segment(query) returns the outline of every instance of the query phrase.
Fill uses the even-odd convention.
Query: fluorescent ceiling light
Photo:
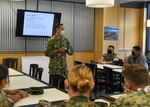
[[[86,6],[88,7],[97,8],[101,8],[110,7],[114,6],[114,0],[86,0]]]

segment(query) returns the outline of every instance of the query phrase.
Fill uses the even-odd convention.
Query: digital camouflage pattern
[[[14,103],[9,100],[9,99],[3,91],[0,91],[0,107],[13,107]]]
[[[140,92],[135,92],[128,94],[130,95],[123,96],[118,99],[113,103],[109,106],[112,107],[150,107],[150,91],[148,92],[142,91],[138,91]]]
[[[52,104],[53,103],[49,103],[46,101],[41,101],[38,105],[37,107],[107,107],[108,106],[107,103],[99,102],[90,102],[88,98],[83,96],[77,96],[75,97],[74,97],[67,101],[60,103],[56,105]]]
[[[101,102],[92,102],[86,97],[80,96],[76,96],[78,97],[74,97],[67,101],[66,101],[59,105],[53,107],[107,107],[107,103]]]
[[[107,61],[113,61],[115,57],[116,58],[117,58],[117,54],[115,53],[111,54],[111,55],[107,53],[106,52],[103,56],[104,60],[105,61],[109,62]]]
[[[45,53],[46,56],[50,57],[49,70],[49,74],[54,73],[59,73],[65,75],[66,75],[65,73],[67,72],[67,68],[66,57],[66,52],[68,55],[72,55],[73,54],[73,50],[71,45],[68,39],[62,36],[60,37],[62,38],[58,39],[54,36],[52,37],[48,40],[46,48]],[[67,51],[63,53],[58,52],[58,49],[61,48],[63,47],[67,48]]]

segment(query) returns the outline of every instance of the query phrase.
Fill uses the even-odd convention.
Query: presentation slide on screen
[[[25,12],[24,19],[23,35],[27,35],[38,36],[51,36],[52,34],[53,28],[54,18],[54,14],[44,13],[29,12]]]

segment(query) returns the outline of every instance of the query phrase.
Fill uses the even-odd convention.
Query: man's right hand
[[[57,50],[62,53],[66,52],[67,49],[64,47],[60,48]]]

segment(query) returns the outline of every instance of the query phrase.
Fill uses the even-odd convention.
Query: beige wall
[[[119,57],[123,59],[127,59],[126,58],[130,53],[131,48],[135,45],[139,45],[145,49],[145,44],[146,32],[146,9],[137,9],[125,8],[121,8],[117,5],[111,8],[99,9],[95,9],[95,21],[94,32],[94,50],[92,51],[83,51],[75,52],[74,55],[70,56],[67,56],[68,70],[70,70],[72,69],[74,60],[76,60],[84,62],[90,62],[88,61],[93,60],[97,61],[104,52],[105,54],[108,45],[113,45],[116,47],[116,51]],[[25,52],[21,53],[0,53],[0,64],[2,63],[2,59],[8,57],[14,57],[19,59],[18,62],[18,70],[22,71],[21,70],[21,57],[24,56],[39,56],[44,55],[44,53],[36,52]],[[119,27],[119,39],[116,41],[110,41],[104,40],[104,26],[115,26]]]
[[[115,6],[110,8],[100,9],[95,9],[95,52],[99,52],[100,53],[95,53],[95,56],[101,55],[106,52],[108,45],[114,45],[115,47],[115,52],[119,55],[117,56],[123,59],[126,60],[127,56],[129,56],[132,48],[135,45],[140,45],[143,49],[145,45],[145,29],[146,13],[146,9],[139,9],[125,8],[121,8],[117,5]],[[106,26],[112,26],[119,27],[119,37],[117,41],[109,40],[104,40],[104,27]],[[102,45],[98,47],[99,49],[96,48],[97,44],[100,45]],[[97,57],[94,59],[96,60],[99,58]],[[98,43],[99,41],[99,44]],[[98,50],[100,51],[97,51]]]

